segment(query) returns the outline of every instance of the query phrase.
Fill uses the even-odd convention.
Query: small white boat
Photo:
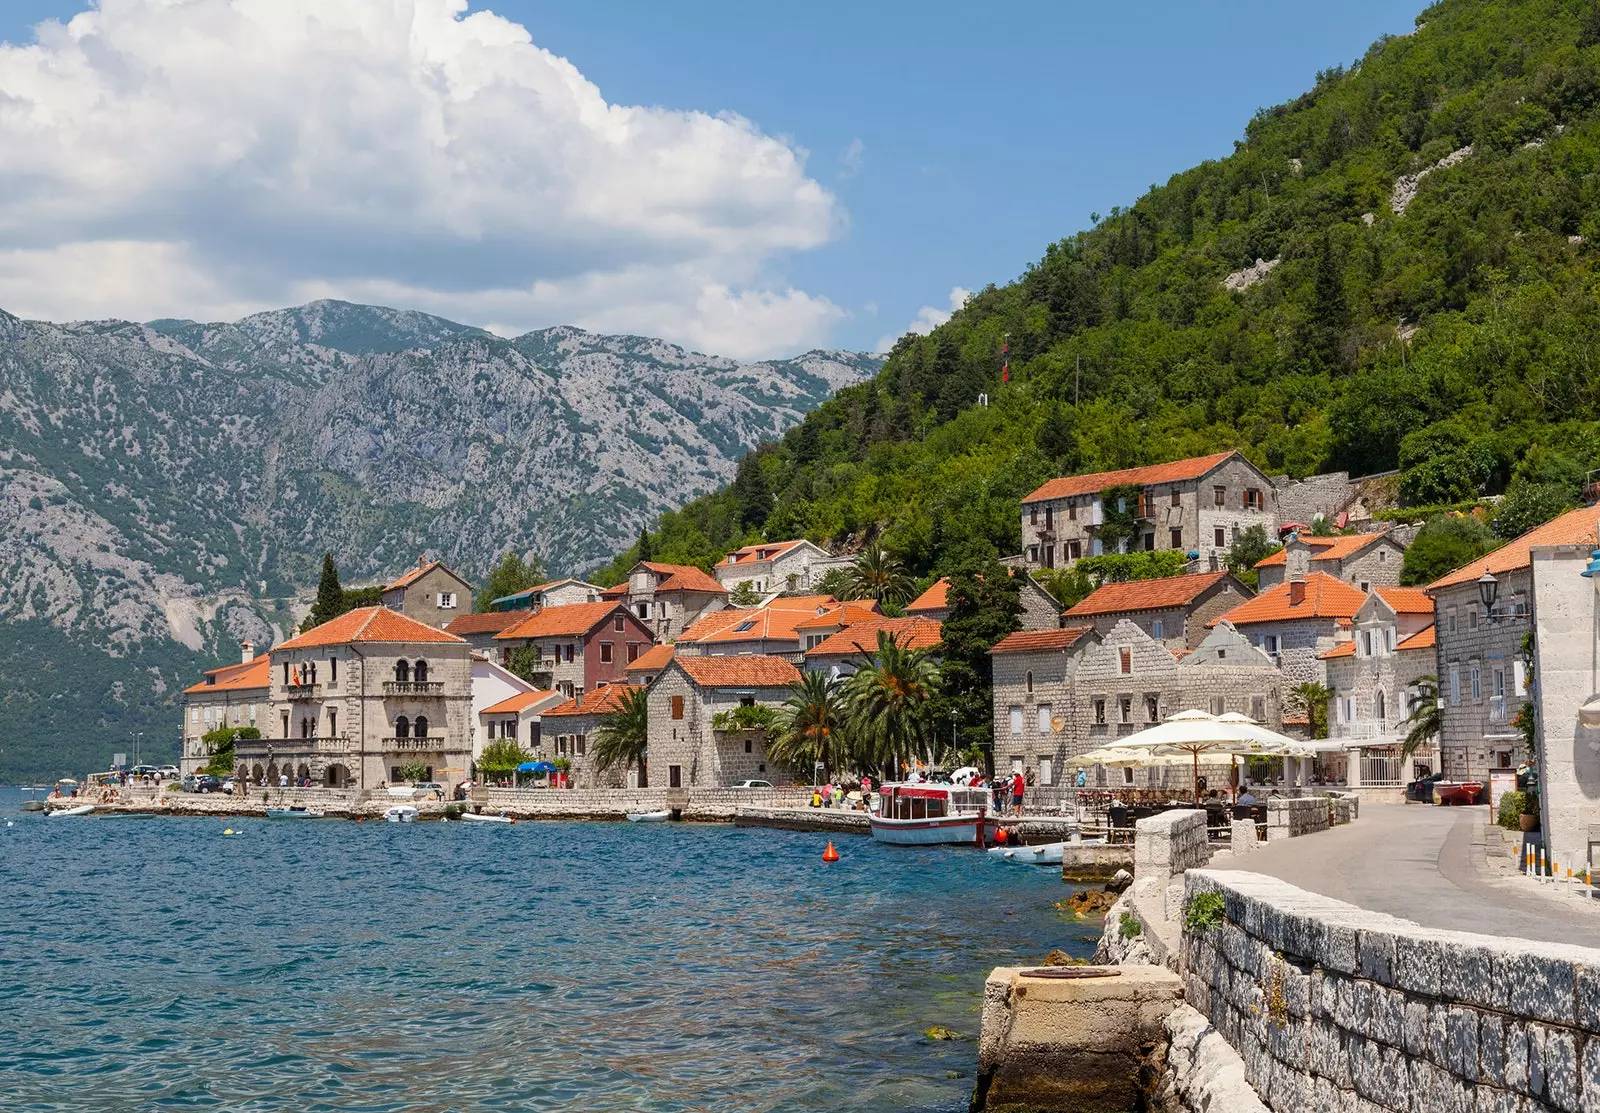
[[[972,788],[950,784],[920,782],[884,784],[881,788],[878,810],[868,816],[873,839],[894,844],[911,845],[956,844],[983,847],[992,840],[997,821],[987,813],[992,794],[987,787]]]
[[[514,822],[513,818],[503,815],[491,815],[466,812],[459,817],[461,821],[473,823],[500,824],[508,825]]]
[[[652,812],[627,813],[628,822],[641,823],[654,823],[665,822],[670,819],[670,810],[650,811]]]
[[[988,855],[1019,863],[1028,864],[1062,865],[1063,861],[1065,842],[1056,842],[1031,846],[999,846],[988,850]]]
[[[293,806],[288,808],[268,808],[266,813],[269,818],[278,819],[324,819],[326,814],[323,810],[312,809],[302,806]]]
[[[393,823],[413,823],[417,821],[419,813],[416,807],[409,805],[395,805],[388,808],[384,814],[385,821]]]
[[[95,804],[90,803],[64,808],[58,808],[48,812],[49,818],[60,818],[86,815],[94,811]]]

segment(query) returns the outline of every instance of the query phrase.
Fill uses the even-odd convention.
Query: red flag
[[[1002,379],[1003,383],[1009,383],[1009,364],[1005,362],[1002,366]]]

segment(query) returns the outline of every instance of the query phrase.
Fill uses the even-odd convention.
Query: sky
[[[725,0],[22,0],[2,0],[0,13],[0,308],[41,319],[185,317],[215,321],[328,296],[419,309],[509,334],[557,324],[662,337],[700,351],[746,359],[790,355],[818,346],[881,351],[903,332],[936,326],[969,291],[1016,278],[1047,246],[1195,163],[1228,154],[1252,113],[1309,89],[1318,70],[1355,61],[1378,36],[1410,32],[1422,0],[1342,0],[1337,5],[1260,0],[1148,0],[1140,5],[1014,0],[983,6],[939,0],[813,0],[788,4]]]

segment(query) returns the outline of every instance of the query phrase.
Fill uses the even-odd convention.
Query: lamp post
[[[1498,591],[1498,579],[1491,573],[1486,571],[1477,581],[1479,597],[1485,608],[1486,614],[1486,621],[1493,621],[1493,609]]]
[[[957,714],[956,710],[952,709],[950,715],[952,734],[952,760],[957,760],[959,756],[957,752]]]

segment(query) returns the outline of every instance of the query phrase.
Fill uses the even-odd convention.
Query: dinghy
[[[301,806],[287,808],[268,808],[266,814],[269,818],[278,819],[320,819],[325,818],[325,811],[312,809]]]
[[[488,815],[466,812],[459,817],[462,822],[509,825],[515,821],[510,817],[503,815]]]
[[[395,805],[388,808],[384,814],[385,821],[393,823],[413,823],[417,821],[419,813],[416,807],[409,805]]]
[[[631,813],[626,814],[628,821],[636,823],[654,823],[665,822],[670,819],[670,810],[660,810],[651,812]]]
[[[60,818],[86,815],[94,811],[95,804],[90,803],[52,810],[48,814],[50,818]]]
[[[1028,864],[1062,865],[1065,843],[1057,842],[1030,846],[1001,846],[990,849],[987,854],[1009,861]]]

